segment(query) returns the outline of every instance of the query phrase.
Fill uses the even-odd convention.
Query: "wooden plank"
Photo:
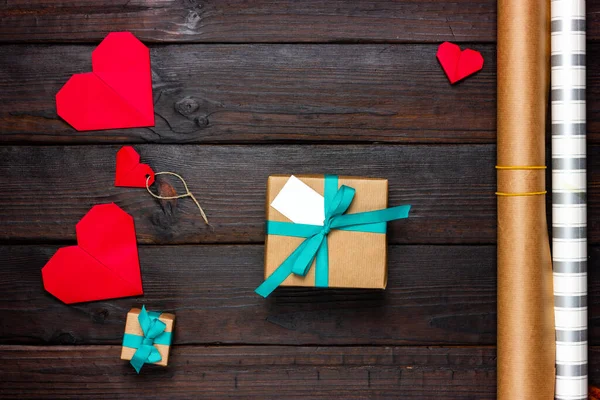
[[[193,344],[342,345],[495,344],[496,310],[495,246],[390,246],[388,253],[389,281],[386,291],[345,289],[281,288],[266,300],[255,294],[254,290],[263,280],[263,245],[161,246],[141,246],[139,250],[145,296],[66,306],[43,290],[40,270],[55,252],[57,246],[27,246],[1,246],[0,315],[0,342],[6,344],[120,344],[122,337],[126,314],[131,307],[145,304],[149,309],[174,312],[177,317],[174,336],[175,344]]]
[[[476,2],[465,0],[449,2],[438,0],[379,1],[366,3],[359,0],[346,1],[338,0],[325,2],[316,0],[297,2],[292,0],[247,2],[242,0],[227,1],[209,0],[102,0],[91,2],[84,0],[55,1],[49,0],[13,0],[0,5],[0,40],[14,42],[98,41],[110,31],[130,31],[147,41],[164,42],[394,42],[487,41],[495,41],[496,15],[496,2],[491,0]],[[595,24],[590,23],[592,38],[596,36]],[[598,8],[591,3],[590,19]]]
[[[496,370],[495,348],[486,347],[453,348],[433,347],[292,347],[213,347],[181,346],[173,348],[173,355],[167,368],[147,366],[138,377],[127,363],[118,359],[119,348],[115,346],[39,347],[17,346],[1,346],[0,370],[4,379],[0,383],[0,398],[113,398],[127,394],[131,397],[207,398],[282,399],[307,398],[382,399],[386,398],[431,399],[495,399]],[[600,349],[593,346],[590,350],[590,382],[597,382],[600,378]]]
[[[208,214],[212,228],[205,226],[192,200],[184,199],[162,205],[148,194],[145,189],[114,187],[115,156],[119,146],[32,146],[0,147],[0,174],[3,184],[2,206],[0,210],[0,240],[38,241],[75,241],[74,225],[96,204],[114,202],[134,217],[139,242],[171,244],[192,243],[264,243],[265,196],[267,177],[273,174],[302,174],[322,172],[344,175],[383,177],[389,179],[389,205],[413,204],[410,219],[390,223],[388,233],[391,243],[495,243],[496,210],[495,191],[495,147],[491,145],[401,146],[371,145],[184,146],[178,145],[137,145],[142,160],[158,171],[173,171],[182,174]],[[184,189],[176,181],[166,177],[180,192]],[[592,239],[599,228],[590,227]],[[593,167],[595,161],[591,161],[590,172],[599,171]]]
[[[496,1],[488,0],[477,1],[463,0],[449,2],[441,0],[381,0],[374,2],[335,0],[326,2],[315,0],[298,2],[293,0],[248,2],[241,0],[223,2],[216,0],[99,0],[92,3],[83,0],[57,1],[49,0],[13,0],[0,6],[0,41],[17,42],[98,41],[111,31],[130,31],[147,41],[158,42],[256,42],[441,42],[447,40],[457,42],[492,42],[496,40]],[[588,35],[589,40],[597,40],[600,35],[598,22],[600,6],[591,0],[587,5]]]
[[[486,61],[484,70],[460,84],[451,86],[435,57],[437,45],[179,45],[151,47],[156,120],[156,127],[78,133],[55,114],[55,95],[72,74],[90,71],[90,56],[94,46],[80,45],[0,46],[0,112],[0,141],[16,143],[135,142],[186,143],[260,143],[290,141],[321,142],[492,143],[496,141],[495,70],[495,46],[481,44],[472,47],[482,51]],[[599,120],[592,110],[599,108],[590,94],[590,125]],[[591,70],[589,93],[594,94],[595,71]],[[588,51],[591,60],[598,51],[593,45]]]
[[[413,399],[495,399],[495,349],[484,347],[457,348],[379,347],[283,347],[279,346],[247,347],[214,347],[180,346],[174,348],[167,368],[146,365],[139,376],[127,362],[119,359],[120,348],[116,346],[38,347],[16,346],[0,346],[0,373],[3,378],[0,382],[0,398],[112,399],[117,397],[138,398],[185,398],[208,399],[235,398],[268,400],[293,399],[388,399],[392,398]]]

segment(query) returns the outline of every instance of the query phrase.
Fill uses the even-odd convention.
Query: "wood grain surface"
[[[283,399],[494,399],[496,379],[496,202],[495,198],[496,128],[496,1],[446,0],[305,1],[127,0],[5,0],[0,7],[0,399],[114,398]],[[327,173],[388,178],[390,205],[413,204],[410,219],[388,224],[389,281],[387,291],[284,288],[265,301],[252,292],[262,279],[266,178],[271,174]],[[59,247],[76,244],[74,225],[94,204],[114,202],[135,218],[145,296],[66,306],[43,290],[40,270]],[[78,133],[56,115],[54,96],[72,74],[90,71],[92,50],[110,31],[131,31],[150,47],[156,127]],[[600,346],[600,203],[600,71],[594,62],[600,55],[600,2],[587,1],[587,73],[589,250],[589,343]],[[140,305],[177,314],[172,355],[168,368],[146,367],[139,376],[118,354],[127,310]],[[212,226],[206,227],[191,200],[156,201],[143,189],[114,187],[115,154],[123,144],[132,144],[154,170],[180,172],[207,212]],[[482,71],[457,85],[450,85],[435,57],[439,43],[448,40],[482,52],[486,63]],[[600,348],[590,347],[590,383],[600,384]],[[162,194],[182,193],[180,182],[160,178],[156,190]]]
[[[138,376],[128,363],[119,359],[120,347],[116,346],[0,346],[0,373],[3,378],[0,382],[0,398],[53,398],[76,399],[88,398],[101,399],[128,398],[215,399],[220,398],[267,399],[374,399],[495,399],[495,349],[486,347],[455,348],[439,347],[394,347],[232,346],[226,347],[174,346],[168,367],[145,366]]]
[[[446,40],[465,41],[495,41],[496,2],[491,0],[476,2],[462,0],[450,2],[437,0],[412,0],[404,1],[382,0],[366,2],[358,0],[310,1],[253,1],[235,0],[227,2],[216,0],[100,0],[91,2],[84,0],[55,1],[49,0],[12,0],[0,5],[0,41],[21,42],[63,42],[100,40],[110,31],[130,31],[145,41],[164,42],[369,42],[377,41],[394,42],[434,42]]]
[[[485,59],[484,69],[472,78],[451,86],[435,57],[437,45],[428,44],[330,45],[289,45],[189,45],[151,46],[156,126],[149,128],[121,129],[78,133],[56,115],[54,96],[72,74],[91,70],[91,53],[95,46],[83,45],[0,45],[0,53],[12,55],[0,59],[0,143],[213,143],[347,142],[432,143],[496,143],[496,112],[495,45],[477,44],[472,47],[482,52]],[[600,72],[591,67],[588,71],[588,138],[593,144],[600,141]],[[591,60],[600,57],[600,43],[591,42],[586,53]]]
[[[145,296],[66,306],[43,290],[39,271],[56,250],[56,246],[0,246],[0,263],[3,267],[0,283],[0,313],[5,321],[19,321],[19,323],[0,325],[0,342],[14,344],[117,344],[121,342],[126,314],[131,307],[145,304],[149,309],[176,313],[175,344],[225,344],[348,345],[379,345],[494,344],[496,324],[495,311],[496,291],[495,268],[495,248],[491,246],[389,246],[389,280],[387,290],[320,290],[312,288],[280,288],[267,301],[253,292],[262,281],[264,253],[261,245],[143,246],[139,249]]]
[[[100,41],[109,31],[130,31],[145,41],[158,42],[254,43],[261,42],[321,42],[387,42],[391,43],[452,41],[459,42],[494,42],[496,38],[496,1],[490,0],[473,1],[469,0],[448,1],[440,0],[380,0],[367,2],[358,0],[258,1],[235,0],[226,2],[217,0],[100,0],[91,2],[84,0],[55,1],[51,0],[12,0],[0,5],[0,42],[74,42]],[[599,21],[600,3],[588,0],[588,39],[596,41],[600,36]]]
[[[386,177],[389,181],[389,205],[409,204],[413,206],[410,219],[389,223],[388,235],[391,243],[493,243],[495,239],[495,149],[492,145],[428,146],[343,145],[212,146],[137,145],[142,161],[148,163],[157,171],[172,171],[182,174],[206,211],[212,227],[206,226],[193,202],[189,198],[162,205],[143,189],[114,187],[115,159],[119,146],[8,146],[0,148],[0,173],[4,183],[3,205],[0,209],[0,219],[4,222],[0,240],[39,241],[74,241],[75,235],[74,226],[94,204],[115,202],[134,217],[139,242],[148,244],[215,243],[264,243],[266,177],[272,174],[350,173],[357,176]],[[184,189],[177,181],[167,178],[180,194]]]
[[[486,66],[476,77],[451,87],[435,56],[437,45],[289,45],[189,45],[151,46],[151,56],[156,126],[151,128],[123,129],[78,133],[55,114],[55,95],[73,73],[91,71],[91,53],[95,46],[81,45],[0,46],[0,53],[13,55],[0,58],[0,142],[89,143],[131,142],[180,143],[210,143],[337,142],[490,143],[495,142],[495,46],[482,44],[476,46],[486,58]]]

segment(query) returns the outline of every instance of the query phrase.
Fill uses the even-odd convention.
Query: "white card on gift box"
[[[270,205],[294,223],[316,225],[323,225],[324,219],[324,197],[299,179],[292,175]]]

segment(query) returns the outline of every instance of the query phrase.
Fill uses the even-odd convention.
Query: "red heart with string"
[[[154,182],[155,174],[149,165],[141,163],[139,154],[130,146],[125,146],[118,151],[117,155],[115,181],[115,186],[124,187],[133,187],[146,188],[146,183],[151,186]]]
[[[436,55],[451,84],[455,83],[477,72],[483,68],[484,61],[482,55],[477,51],[470,49],[461,50],[458,45],[448,42],[444,42],[439,47]]]

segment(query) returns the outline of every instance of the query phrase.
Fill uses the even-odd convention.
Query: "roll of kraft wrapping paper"
[[[498,91],[497,119],[498,137],[497,159],[498,250],[498,362],[498,399],[503,400],[552,400],[554,396],[555,358],[552,270],[545,202],[545,127],[549,86],[550,54],[550,0],[498,0],[498,48],[497,61]]]
[[[551,57],[552,173],[553,255],[556,344],[556,399],[587,399],[588,384],[587,361],[587,295],[586,172],[585,35],[585,0],[553,0],[551,4]]]

